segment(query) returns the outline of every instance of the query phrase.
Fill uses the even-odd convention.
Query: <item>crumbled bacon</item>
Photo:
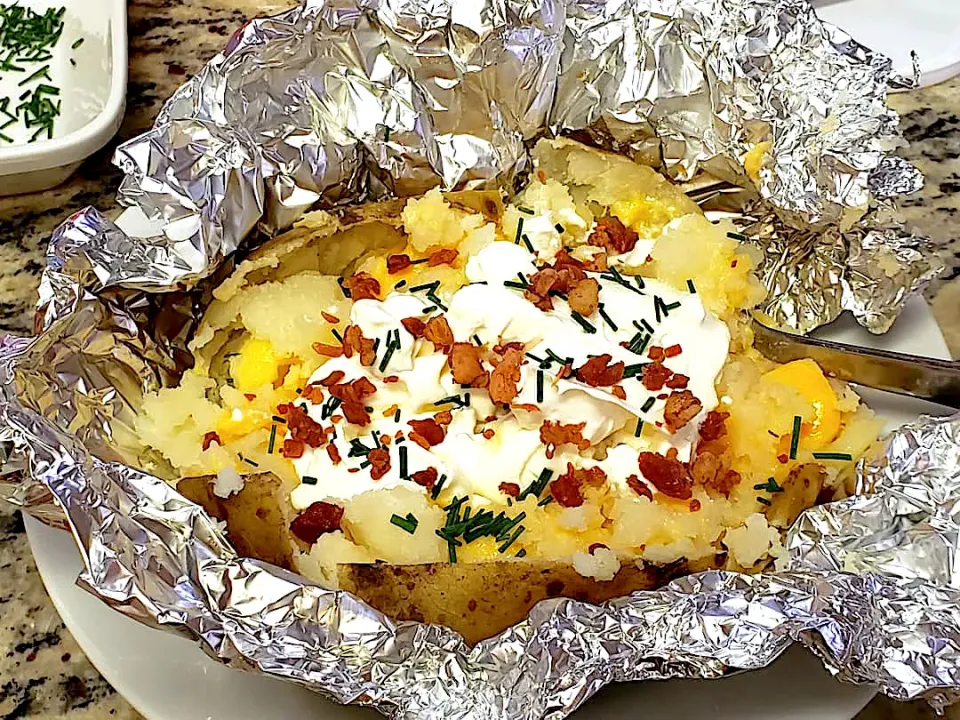
[[[495,431],[491,428],[483,429],[482,436],[486,439],[491,439],[495,436]]]
[[[550,484],[550,492],[559,505],[563,507],[577,507],[583,504],[584,499],[583,492],[583,485],[590,485],[596,487],[601,486],[606,480],[606,475],[600,467],[585,468],[576,468],[568,462],[566,471]]]
[[[253,402],[257,398],[256,394],[250,393],[244,393],[244,397],[249,401]]]
[[[709,487],[728,498],[733,488],[740,483],[741,477],[739,473],[732,469],[728,469],[723,473],[718,475],[714,482]]]
[[[222,447],[222,442],[218,434],[214,430],[209,432],[205,433],[202,439],[202,450],[204,451],[208,450],[211,444],[215,442]]]
[[[369,274],[364,272],[359,272],[343,280],[343,287],[349,291],[351,299],[355,301],[362,299],[378,299],[381,291],[380,285],[378,280]]]
[[[434,415],[434,420],[439,424],[443,426],[448,425],[452,422],[452,414],[451,410],[444,410],[439,412]]]
[[[382,378],[383,382],[386,384],[390,384],[399,382],[400,380],[399,376],[394,375],[390,375]]]
[[[283,441],[281,452],[284,458],[295,459],[302,457],[305,451],[305,446],[303,442],[295,439],[290,438]]]
[[[625,389],[620,385],[614,385],[611,389],[611,393],[616,397],[622,401],[626,401],[627,397]]]
[[[606,252],[600,252],[584,262],[584,269],[594,272],[604,272],[608,270],[608,257]]]
[[[407,423],[414,429],[410,434],[410,439],[423,447],[428,448],[440,444],[444,438],[444,432],[443,427],[431,418],[419,420],[411,420]]]
[[[347,383],[337,384],[329,386],[330,394],[341,400],[340,408],[349,423],[365,426],[369,424],[370,420],[369,414],[364,404],[364,399],[376,392],[376,387],[366,378],[359,378]]]
[[[414,317],[409,317],[401,319],[401,323],[406,330],[415,338],[419,338],[423,337],[426,323],[422,320]]]
[[[498,489],[507,496],[514,498],[518,498],[521,491],[520,484],[505,482],[499,484]]]
[[[654,361],[661,360],[665,357],[663,348],[659,346],[650,346],[647,352],[649,358]]]
[[[508,348],[491,374],[489,385],[489,394],[492,401],[497,404],[509,404],[519,393],[517,385],[520,379],[520,366],[523,360],[523,355],[521,351],[513,348]]]
[[[628,487],[641,497],[645,497],[653,501],[653,494],[647,485],[636,475],[630,475],[627,479],[627,483]]]
[[[383,448],[376,448],[369,451],[367,455],[367,459],[370,463],[370,472],[372,480],[378,480],[385,476],[390,469],[391,465],[389,452]]]
[[[326,357],[339,357],[343,352],[343,346],[330,345],[318,342],[314,342],[312,346],[315,352],[320,355]]]
[[[321,425],[311,418],[302,406],[288,405],[284,414],[287,422],[287,426],[292,438],[310,447],[319,447],[326,442],[325,432]]]
[[[587,278],[573,285],[568,294],[568,303],[571,310],[578,313],[583,316],[589,316],[597,310],[599,297],[599,283],[594,278]]]
[[[690,473],[695,483],[704,486],[712,486],[716,479],[721,467],[721,462],[718,456],[709,451],[703,451],[698,453],[690,465]]]
[[[448,361],[452,370],[453,379],[459,384],[475,387],[485,387],[489,382],[489,376],[483,367],[480,354],[480,349],[473,343],[458,342],[453,344]]]
[[[340,320],[338,317],[324,311],[321,311],[321,315],[328,323],[335,324],[339,324]]]
[[[516,341],[505,343],[499,343],[493,346],[493,352],[498,355],[502,356],[510,349],[516,350],[522,352],[524,348],[523,343]]]
[[[550,292],[566,293],[571,291],[587,277],[582,264],[574,258],[565,250],[561,250],[557,255],[554,263],[539,270],[529,278],[529,284],[523,295],[543,311],[553,308]],[[587,301],[591,292],[589,286],[581,291]]]
[[[659,360],[657,360],[643,367],[641,381],[644,387],[650,391],[658,391],[662,389],[667,380],[671,378],[673,374],[671,370],[663,365]]]
[[[341,529],[340,525],[343,514],[343,508],[323,501],[312,503],[307,509],[296,517],[290,524],[290,530],[295,536],[311,546],[321,535]]]
[[[608,549],[608,547],[602,543],[596,542],[591,544],[588,548],[588,553],[592,556],[596,550],[601,549]]]
[[[436,483],[438,478],[438,472],[436,468],[430,467],[413,473],[409,476],[415,483],[429,490],[432,490]]]
[[[627,227],[615,216],[607,215],[597,220],[593,231],[588,239],[588,243],[593,246],[602,247],[614,253],[624,253],[634,249],[639,238],[638,233]]]
[[[412,261],[408,254],[392,254],[387,257],[386,264],[388,274],[395,274],[404,270],[412,266]]]
[[[665,358],[672,358],[677,356],[682,353],[682,347],[678,343],[673,345],[669,346],[663,350],[663,354]]]
[[[722,411],[712,410],[706,416],[699,429],[701,439],[705,441],[712,441],[718,439],[726,434],[725,422],[730,414]]]
[[[786,464],[789,460],[789,456],[785,453],[780,453],[782,454],[777,455],[777,460],[782,464]]]
[[[540,440],[546,447],[546,456],[551,459],[560,445],[567,444],[573,444],[581,451],[590,447],[589,441],[583,438],[581,433],[586,423],[568,424],[546,420],[540,427]]]
[[[702,403],[689,390],[673,391],[666,400],[664,411],[664,422],[669,432],[674,433],[685,426],[702,411]]]
[[[345,328],[343,335],[343,353],[348,358],[352,358],[356,353],[360,358],[361,365],[366,366],[372,366],[376,359],[375,344],[373,340],[369,339],[364,336],[360,327],[355,325],[350,325]]]
[[[620,361],[611,364],[612,356],[608,354],[604,354],[591,358],[575,372],[577,379],[590,386],[594,387],[615,385],[623,379],[624,363]]]
[[[687,500],[691,498],[692,479],[688,474],[686,466],[676,459],[676,453],[669,453],[666,457],[655,452],[640,452],[638,459],[638,466],[643,475],[657,490],[665,495],[678,499]]]
[[[701,508],[701,504],[699,500],[695,499],[690,499],[688,506],[690,512],[698,512]]]
[[[437,250],[430,254],[427,265],[429,267],[433,267],[446,264],[447,265],[452,265],[456,260],[458,256],[458,250],[451,248],[446,248]]]
[[[680,373],[676,373],[666,381],[665,386],[671,389],[685,389],[688,385],[689,381],[689,377]]]
[[[339,383],[345,376],[345,372],[338,370],[333,372],[325,378],[317,382],[319,384],[326,387]]]
[[[341,456],[338,449],[335,444],[329,443],[326,447],[326,451],[331,461],[334,465],[338,465],[342,460]]]
[[[448,351],[455,341],[452,330],[443,314],[431,317],[425,325],[424,330],[423,337],[432,343],[437,350]]]

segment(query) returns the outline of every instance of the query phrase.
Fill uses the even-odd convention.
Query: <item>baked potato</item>
[[[393,617],[447,624],[473,643],[518,622],[539,599],[561,595],[595,602],[659,585],[681,574],[712,567],[756,572],[778,559],[783,530],[816,501],[844,494],[855,462],[875,446],[879,423],[848,387],[826,377],[809,359],[777,367],[754,352],[747,313],[762,297],[750,250],[727,223],[710,223],[688,197],[651,169],[567,140],[539,142],[531,183],[506,205],[495,192],[438,193],[334,213],[314,213],[246,258],[217,289],[190,347],[195,361],[176,385],[145,396],[129,452],[133,462],[167,479],[225,523],[238,551],[296,570],[318,583],[351,591]]]

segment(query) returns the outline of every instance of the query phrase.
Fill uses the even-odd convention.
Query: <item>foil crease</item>
[[[612,681],[707,677],[766,666],[795,641],[810,648],[843,680],[874,685],[895,699],[925,697],[938,708],[960,698],[960,607],[954,559],[958,536],[960,418],[923,419],[894,433],[881,460],[858,468],[859,496],[804,513],[788,537],[789,554],[779,572],[751,576],[709,571],[599,606],[568,600],[545,600],[522,623],[471,649],[448,629],[393,621],[347,594],[315,587],[297,576],[233,552],[217,523],[160,479],[123,464],[115,448],[145,391],[172,382],[189,361],[183,346],[228,255],[288,225],[306,209],[420,192],[429,187],[515,187],[530,167],[526,148],[539,134],[567,132],[658,164],[678,180],[707,168],[753,203],[738,209],[744,232],[765,251],[764,278],[780,298],[766,309],[784,325],[810,329],[849,308],[871,329],[883,329],[904,297],[936,272],[926,244],[887,216],[884,198],[919,187],[916,170],[886,154],[898,141],[895,116],[883,102],[886,85],[910,84],[891,75],[889,62],[822,22],[799,0],[710,0],[435,3],[418,0],[307,2],[297,10],[246,24],[219,57],[171,98],[152,131],[118,149],[115,162],[126,172],[119,197],[152,221],[151,234],[133,238],[92,208],[73,215],[53,236],[42,283],[36,337],[0,339],[0,491],[33,515],[71,526],[84,557],[83,585],[130,617],[193,637],[209,655],[235,666],[295,680],[341,702],[368,705],[396,718],[560,718]]]

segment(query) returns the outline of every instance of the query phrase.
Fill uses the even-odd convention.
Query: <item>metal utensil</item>
[[[929,358],[875,349],[870,349],[786,333],[769,327],[754,319],[755,348],[769,359],[782,363],[804,358],[813,359],[826,372],[844,381],[927,400],[960,410],[960,362]]]

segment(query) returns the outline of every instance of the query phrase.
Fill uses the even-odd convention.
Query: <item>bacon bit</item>
[[[338,448],[333,443],[329,443],[326,447],[326,451],[331,461],[334,465],[338,465],[342,460]]]
[[[389,452],[383,448],[376,448],[367,453],[367,460],[371,463],[370,467],[371,477],[374,480],[378,480],[385,476],[390,469],[391,465]]]
[[[559,275],[556,270],[550,267],[545,267],[532,275],[529,279],[528,286],[524,292],[524,297],[538,308],[544,311],[550,311],[553,307],[552,299],[549,294],[551,290],[559,281]]]
[[[376,359],[375,344],[373,340],[369,339],[364,336],[360,327],[354,325],[350,325],[345,328],[343,335],[343,349],[344,355],[348,358],[352,358],[355,354],[359,354],[361,365],[366,366],[372,366]]]
[[[565,363],[560,369],[557,374],[557,378],[564,379],[570,377],[573,373],[573,369],[571,364]]]
[[[357,473],[361,470],[360,469],[359,467],[355,467],[351,468],[348,468],[348,472],[351,473]]]
[[[729,413],[721,411],[711,410],[707,415],[699,430],[701,439],[705,441],[712,441],[718,439],[726,434],[725,420],[729,417]]]
[[[702,508],[700,501],[696,499],[691,499],[688,505],[690,512],[697,512]]]
[[[362,426],[369,425],[370,418],[364,404],[364,399],[376,392],[376,387],[366,378],[359,378],[348,383],[331,385],[329,389],[331,394],[341,400],[341,409],[348,422]]]
[[[387,257],[386,264],[388,274],[395,274],[407,269],[412,266],[412,261],[408,254],[392,254]]]
[[[653,500],[653,494],[647,485],[636,475],[630,475],[627,479],[627,484],[637,495]]]
[[[598,281],[592,278],[585,278],[570,289],[568,296],[568,303],[571,310],[578,313],[583,316],[589,316],[598,309],[599,285]]]
[[[389,447],[392,441],[392,438],[388,435],[383,435],[380,439],[382,445],[386,446],[384,447]]]
[[[321,501],[312,503],[305,511],[297,516],[290,524],[290,530],[295,536],[307,544],[312,545],[322,535],[339,529],[344,510],[342,507]]]
[[[718,456],[709,451],[702,451],[697,454],[690,466],[690,473],[695,483],[705,486],[712,486],[716,479],[721,467],[721,462]]]
[[[335,324],[339,324],[340,320],[337,316],[331,314],[321,310],[321,315],[328,323]]]
[[[314,342],[311,346],[317,354],[326,357],[339,357],[343,352],[343,347],[341,346],[330,345],[318,342]]]
[[[731,261],[730,266],[732,268],[736,268],[739,260],[735,259]]]
[[[788,454],[782,453],[777,456],[777,460],[782,464],[786,464],[788,462],[789,458]]]
[[[427,262],[428,267],[435,267],[441,265],[453,265],[459,255],[458,250],[451,248],[444,248],[431,253]]]
[[[606,480],[606,475],[600,467],[586,468],[576,468],[568,461],[566,472],[550,483],[551,494],[561,507],[577,507],[583,504],[584,499],[582,489],[584,484],[596,487],[601,486]]]
[[[411,420],[406,423],[413,428],[410,438],[425,448],[437,445],[444,441],[444,428],[435,420],[430,418],[421,420]],[[428,444],[423,446],[418,437]]]
[[[413,430],[409,435],[410,440],[426,450],[429,450],[431,446],[429,442],[421,435]]]
[[[290,438],[284,440],[281,453],[285,458],[294,459],[302,457],[306,448],[302,441]]]
[[[627,397],[625,390],[622,386],[618,385],[614,385],[611,389],[611,393],[616,397],[622,401],[625,401]]]
[[[655,361],[643,367],[641,381],[644,387],[650,391],[657,391],[661,390],[666,382],[673,375],[672,371],[664,366],[660,360]]]
[[[603,272],[607,271],[609,266],[608,261],[608,257],[606,252],[600,252],[584,263],[584,269],[594,272]]]
[[[381,291],[380,283],[376,278],[365,272],[359,272],[345,279],[343,285],[349,291],[351,299],[355,301],[362,299],[378,299]]]
[[[653,261],[653,259],[652,255],[648,254],[645,259],[645,262],[649,262],[648,263]]]
[[[493,352],[499,355],[503,356],[508,350],[512,349],[523,353],[524,346],[522,342],[514,341],[508,343],[498,344],[493,347]]]
[[[401,323],[406,330],[415,338],[420,338],[424,336],[425,324],[421,319],[413,317],[410,317],[401,319]]]
[[[541,183],[545,183],[546,181],[546,175],[544,171],[543,170],[539,170],[535,173],[538,179]]]
[[[665,393],[663,393],[656,396],[658,400],[666,400],[669,396],[669,394]]]
[[[212,443],[216,442],[220,447],[223,444],[217,432],[213,431],[205,433],[202,439],[202,451],[207,451]]]
[[[688,385],[689,381],[689,377],[679,373],[675,373],[671,378],[666,381],[665,386],[671,389],[685,389]]]
[[[495,433],[494,429],[488,428],[481,433],[484,438],[489,440],[490,439],[494,437]]]
[[[318,385],[309,385],[304,388],[301,394],[301,397],[315,404],[319,404],[323,402],[324,398],[324,393],[322,387]]]
[[[489,394],[492,401],[497,404],[509,404],[519,393],[517,385],[520,379],[520,366],[523,360],[523,355],[521,351],[513,348],[508,348],[501,359],[492,372],[489,383]]]
[[[257,396],[256,394],[250,393],[244,393],[244,397],[249,401],[253,401],[256,400]]]
[[[438,478],[438,473],[437,468],[429,467],[427,468],[413,473],[409,476],[415,483],[430,490],[435,486]]]
[[[489,375],[483,367],[480,354],[480,349],[473,343],[458,342],[453,344],[448,362],[452,370],[453,379],[459,384],[474,387],[486,387],[489,383]]]
[[[504,482],[498,485],[499,491],[513,498],[518,498],[521,492],[520,484]]]
[[[617,385],[623,378],[625,364],[621,361],[611,364],[612,357],[608,354],[603,354],[590,359],[576,371],[576,378],[586,384],[593,387]]]
[[[660,492],[670,497],[683,500],[689,500],[692,495],[692,479],[689,475],[684,464],[676,459],[676,453],[668,453],[667,457],[656,453],[644,451],[640,453],[638,459],[639,468],[644,477]]]
[[[339,383],[345,376],[345,372],[337,370],[333,372],[325,378],[317,382],[319,384],[326,387]]]
[[[525,298],[532,302],[539,308],[543,310],[550,310],[553,306],[550,292],[567,293],[574,289],[578,284],[587,279],[583,264],[574,258],[564,249],[558,253],[552,266],[548,265],[533,274],[529,279],[529,285],[524,294]],[[582,293],[590,293],[589,288],[585,288]]]
[[[669,346],[663,350],[663,354],[665,358],[670,358],[678,356],[682,353],[682,347],[678,343],[673,345]]]
[[[709,487],[728,498],[733,488],[740,483],[741,477],[739,473],[734,470],[728,470],[720,476],[719,473],[717,478]]]
[[[673,391],[666,400],[664,411],[664,421],[668,430],[673,434],[685,426],[702,411],[702,403],[689,390]]]
[[[539,412],[540,408],[536,405],[531,403],[521,403],[517,404],[511,404],[512,409],[517,410],[522,410],[528,412]]]
[[[395,404],[387,408],[382,412],[382,417],[390,417],[394,416],[399,407],[399,406]]]
[[[443,314],[431,317],[424,327],[423,337],[434,345],[435,349],[447,352],[455,341],[452,331],[444,315]]]
[[[649,358],[654,361],[661,360],[664,358],[664,348],[657,346],[650,346],[647,353]]]
[[[557,448],[564,444],[573,444],[581,451],[586,450],[590,445],[589,441],[583,438],[581,433],[586,423],[568,424],[546,420],[540,427],[540,441],[547,447],[546,456],[552,459]]]
[[[616,216],[606,215],[597,220],[595,227],[587,242],[591,245],[605,248],[612,252],[619,253],[624,253],[634,249],[639,238],[638,233],[627,227]]]
[[[444,426],[449,425],[452,421],[452,412],[449,410],[445,410],[435,414],[434,419],[437,423]]]
[[[325,432],[322,426],[311,419],[305,409],[299,406],[290,405],[284,415],[286,419],[291,438],[310,447],[320,447],[326,440]]]
[[[386,384],[390,384],[399,382],[400,378],[395,375],[389,375],[391,376],[386,376],[382,378],[383,382]]]
[[[602,543],[596,542],[591,544],[588,548],[588,554],[593,555],[597,549],[608,549],[608,547]]]

